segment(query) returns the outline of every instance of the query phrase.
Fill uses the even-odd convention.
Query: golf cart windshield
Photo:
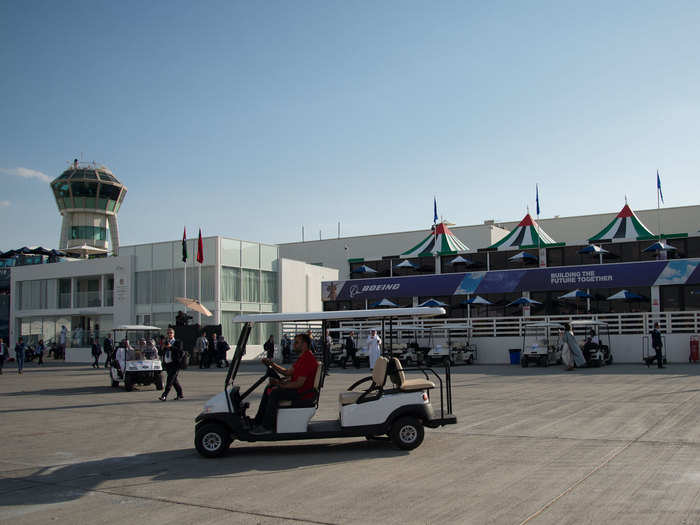
[[[445,315],[446,311],[441,307],[417,307],[413,308],[392,308],[377,310],[350,310],[326,312],[277,313],[263,314],[246,314],[235,317],[232,322],[243,324],[234,355],[231,361],[227,375],[225,384],[226,388],[236,376],[242,359],[245,354],[248,338],[253,325],[257,323],[291,322],[328,321],[355,320],[377,320],[381,321],[405,318],[421,318]]]
[[[125,349],[125,360],[128,361],[150,359],[158,359],[157,350],[152,346],[153,350],[149,349],[141,349],[138,342],[141,340],[149,341],[156,333],[160,332],[160,328],[155,326],[145,325],[121,325],[113,329],[116,347],[119,348],[124,340],[128,341],[131,348]]]

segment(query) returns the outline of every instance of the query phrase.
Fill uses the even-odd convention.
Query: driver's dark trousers
[[[177,365],[173,363],[169,363],[165,365],[165,368],[167,376],[166,385],[162,395],[163,398],[167,398],[168,395],[172,387],[174,387],[178,397],[182,397],[183,393],[182,389],[177,377],[179,372],[179,369]]]
[[[279,401],[286,400],[296,400],[301,398],[297,390],[285,389],[275,387],[273,388],[266,388],[265,392],[262,397],[259,409],[255,419],[256,424],[260,424],[270,430],[274,430],[275,426],[275,418],[279,405]]]

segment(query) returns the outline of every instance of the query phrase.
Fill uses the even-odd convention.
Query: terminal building
[[[478,361],[488,363],[507,362],[509,345],[521,347],[524,324],[536,321],[562,321],[591,317],[608,323],[617,341],[617,361],[639,362],[646,335],[657,319],[669,341],[668,350],[673,360],[688,360],[689,337],[700,332],[700,206],[670,208],[635,212],[625,203],[619,213],[535,220],[528,214],[519,222],[499,223],[488,221],[481,225],[451,228],[447,222],[437,223],[429,230],[284,244],[279,246],[282,257],[304,257],[307,262],[339,268],[341,279],[323,284],[324,310],[354,309],[385,305],[410,306],[441,304],[448,310],[444,319],[429,322],[433,326],[468,326],[470,335],[482,346]],[[656,224],[661,216],[666,234],[654,233],[647,225]]]

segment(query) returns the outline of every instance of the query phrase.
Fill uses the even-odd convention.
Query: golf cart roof
[[[608,326],[608,323],[602,321],[592,320],[574,320],[569,323],[572,327],[579,326]]]
[[[121,325],[112,329],[115,331],[158,331],[162,330],[159,327],[146,325]]]
[[[258,314],[245,314],[237,316],[233,319],[233,323],[282,322],[309,321],[366,319],[398,318],[405,317],[429,317],[445,315],[446,311],[441,307],[416,307],[412,308],[392,308],[372,310],[351,310],[320,312],[280,313]]]
[[[563,324],[558,323],[554,322],[541,321],[525,324],[525,328],[544,328],[548,327],[553,328],[564,328]]]

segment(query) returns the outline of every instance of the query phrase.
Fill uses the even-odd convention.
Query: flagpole
[[[660,179],[658,169],[657,171],[657,214],[659,242],[661,243],[661,226],[660,205]]]
[[[201,305],[201,264],[198,264],[197,269],[198,267],[198,300]],[[198,323],[201,328],[202,315],[201,311],[199,311],[198,314]]]

